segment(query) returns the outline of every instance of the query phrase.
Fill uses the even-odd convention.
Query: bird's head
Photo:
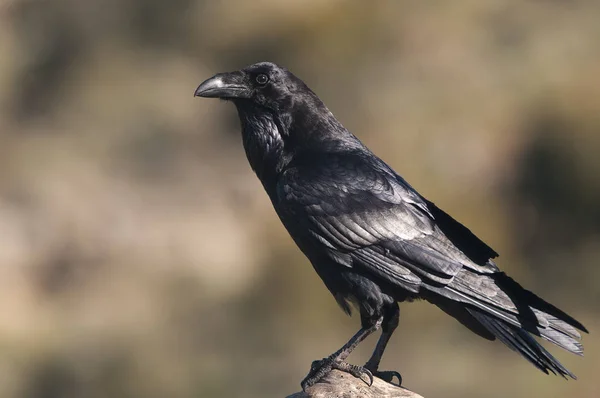
[[[321,149],[333,146],[348,145],[356,140],[335,118],[314,92],[309,89],[303,81],[284,68],[269,62],[260,62],[237,71],[217,74],[200,84],[193,95],[200,97],[217,98],[231,101],[236,105],[241,122],[243,141],[248,158],[253,168],[262,179],[267,174],[265,170],[280,170],[289,159],[291,152],[298,153],[300,149]]]
[[[199,97],[218,98],[232,101],[239,107],[255,105],[274,112],[280,112],[288,110],[299,96],[304,96],[310,91],[303,82],[286,69],[270,62],[260,62],[234,72],[219,73],[203,82],[195,91],[194,95]]]

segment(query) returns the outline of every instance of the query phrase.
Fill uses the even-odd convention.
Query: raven
[[[340,349],[328,357],[313,362],[309,373],[301,383],[303,390],[314,384],[333,368],[343,370],[371,384],[375,375],[391,383],[395,376],[401,384],[401,375],[394,371],[380,371],[378,367],[386,346],[399,321],[399,302],[425,299],[483,338],[500,341],[523,356],[542,372],[576,377],[533,338],[534,334],[578,355],[584,354],[578,330],[588,332],[582,324],[561,310],[522,287],[499,269],[493,259],[499,255],[463,225],[421,195],[399,175],[366,147],[338,121],[314,92],[300,79],[284,68],[269,62],[261,62],[234,72],[218,74],[202,83],[195,91],[194,96],[227,99],[236,106],[241,123],[243,144],[250,165],[262,183],[280,219],[297,245],[306,256],[342,309],[350,315],[352,304],[360,311],[361,329]],[[372,356],[363,367],[349,364],[345,360],[355,347],[369,335],[381,328],[382,332]]]

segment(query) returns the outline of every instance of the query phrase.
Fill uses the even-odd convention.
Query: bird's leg
[[[399,317],[400,313],[398,304],[394,302],[393,306],[387,308],[384,314],[382,326],[382,334],[378,341],[375,349],[371,357],[364,366],[364,368],[370,371],[374,375],[392,384],[395,376],[398,380],[398,386],[400,386],[402,382],[402,376],[396,371],[379,371],[378,368],[383,354],[390,338],[399,323]]]
[[[311,366],[309,373],[301,383],[303,390],[315,384],[333,369],[337,369],[351,374],[354,376],[363,380],[370,386],[373,381],[373,376],[370,371],[361,367],[343,362],[357,346],[361,342],[372,333],[379,329],[383,320],[383,315],[375,320],[369,320],[366,326],[364,318],[362,328],[340,349],[328,357],[321,360],[314,361]]]

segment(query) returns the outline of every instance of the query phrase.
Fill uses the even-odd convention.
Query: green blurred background
[[[244,157],[235,109],[231,104],[192,98],[196,85],[213,74],[267,59],[286,66],[306,81],[344,124],[426,196],[467,225],[500,253],[499,265],[525,285],[581,320],[593,334],[584,336],[585,359],[552,348],[557,357],[580,378],[575,382],[544,375],[499,343],[488,343],[426,303],[402,304],[401,324],[384,358],[382,368],[400,370],[406,386],[428,397],[599,397],[600,335],[600,1],[370,1],[46,0],[2,0],[0,12],[0,398],[282,397],[297,390],[312,361],[335,351],[359,328],[359,318],[346,318],[284,230]],[[359,365],[369,356],[376,338],[369,338],[350,359]]]

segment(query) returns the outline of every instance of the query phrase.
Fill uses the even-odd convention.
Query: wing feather
[[[453,227],[448,230],[462,232],[467,230],[441,211],[424,199],[404,180],[382,162],[373,162],[372,157],[367,160],[361,158],[361,154],[345,154],[330,154],[324,159],[312,159],[312,167],[299,167],[286,170],[278,186],[278,200],[287,203],[281,207],[304,213],[310,221],[307,227],[311,235],[330,250],[350,255],[353,260],[352,266],[359,266],[385,276],[393,282],[403,285],[407,282],[407,273],[411,274],[411,283],[423,280],[436,284],[448,284],[463,267],[482,273],[496,272],[497,268],[487,257],[476,262],[452,242],[465,242],[457,237],[448,237],[438,225],[434,214],[445,217],[443,222]],[[475,253],[496,253],[472,234],[466,238],[468,244],[476,247]]]

